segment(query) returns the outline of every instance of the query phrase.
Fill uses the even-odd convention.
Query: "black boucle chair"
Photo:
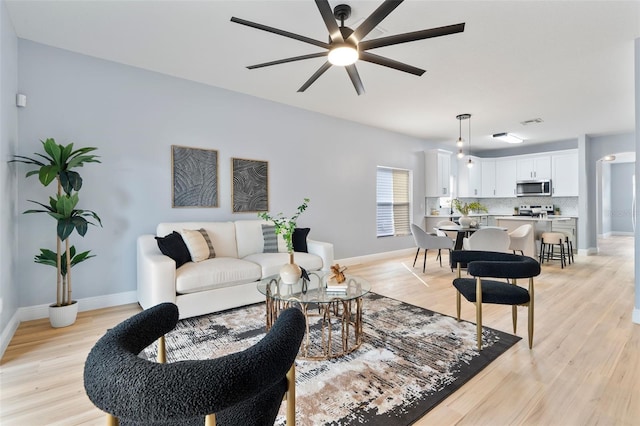
[[[528,306],[528,326],[529,348],[532,349],[534,326],[534,277],[540,275],[540,264],[534,259],[529,257],[506,253],[483,251],[461,250],[451,252],[452,265],[457,266],[458,275],[452,283],[457,290],[457,319],[460,320],[461,302],[461,294],[469,301],[476,304],[477,336],[478,349],[482,350],[482,303],[512,305],[512,313],[514,333],[516,332],[517,320],[517,305]],[[529,282],[528,289],[517,286],[517,279],[528,278]],[[475,278],[461,278],[461,268],[462,264],[467,264],[467,273]],[[497,278],[510,279],[512,283],[485,279],[488,278]]]
[[[157,363],[137,357],[142,350],[174,328],[178,321],[178,309],[174,304],[164,303],[143,311],[109,330],[95,345],[88,355],[84,371],[84,386],[90,400],[99,408],[108,413],[108,424],[135,425],[226,425],[273,425],[284,396],[287,400],[287,424],[295,424],[295,379],[294,364],[305,330],[305,318],[298,309],[283,310],[271,329],[262,340],[246,350],[210,360],[194,360],[169,363]],[[160,350],[164,346],[161,338]]]

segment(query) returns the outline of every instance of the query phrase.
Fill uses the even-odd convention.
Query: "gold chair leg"
[[[456,291],[456,303],[457,321],[459,322],[461,319],[461,295],[459,291]]]
[[[216,426],[216,418],[215,413],[204,416],[206,417],[205,418],[205,426]]]
[[[295,401],[295,362],[289,370],[286,375],[288,384],[287,388],[286,397],[286,401],[287,405],[286,410],[286,422],[287,426],[294,426],[296,417],[295,410],[296,412]]]
[[[529,288],[530,300],[528,306],[528,330],[529,344],[529,348],[532,349],[533,342],[534,328],[534,289],[533,276],[529,280]]]
[[[476,281],[476,311],[477,333],[477,339],[478,351],[482,350],[482,287],[481,278],[477,276]]]
[[[517,330],[517,305],[512,305],[512,315],[513,329],[513,333],[516,334]]]
[[[110,414],[107,414],[106,421],[107,426],[119,426],[119,420],[114,416]]]
[[[165,336],[161,336],[158,340],[158,363],[166,363],[166,347]]]

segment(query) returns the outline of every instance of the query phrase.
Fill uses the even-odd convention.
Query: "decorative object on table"
[[[257,213],[259,217],[265,220],[270,221],[274,224],[276,235],[282,235],[286,245],[287,251],[289,254],[289,263],[284,265],[280,270],[280,275],[283,283],[288,284],[295,284],[301,277],[302,273],[301,269],[294,261],[293,235],[295,230],[298,217],[308,208],[309,198],[304,198],[303,203],[297,207],[296,213],[290,218],[284,217],[282,212],[274,216],[266,212]]]
[[[194,148],[172,145],[172,207],[218,207],[218,154],[217,150]]]
[[[232,158],[232,208],[234,213],[243,212],[259,212],[268,210],[268,162],[266,161],[236,158]]]
[[[75,247],[70,244],[70,237],[75,229],[80,236],[85,236],[89,225],[102,225],[99,217],[95,212],[76,208],[79,201],[78,193],[82,186],[83,181],[79,173],[73,170],[87,163],[100,163],[97,156],[89,153],[98,148],[87,147],[74,150],[73,142],[65,146],[56,143],[52,137],[41,142],[45,153],[35,153],[35,158],[17,155],[9,162],[19,162],[37,167],[26,173],[26,177],[38,175],[40,183],[45,187],[56,180],[57,186],[55,197],[49,197],[49,204],[28,200],[44,208],[27,210],[23,213],[46,213],[56,221],[56,251],[41,248],[40,253],[34,257],[34,262],[55,267],[57,271],[57,279],[56,302],[49,307],[50,322],[53,327],[65,327],[75,322],[78,309],[77,302],[72,299],[72,288],[71,271],[72,267],[94,256],[88,251],[77,253]],[[91,222],[92,218],[96,223]]]
[[[334,279],[338,283],[343,283],[346,279],[343,272],[348,268],[346,267],[340,267],[339,263],[331,266],[331,270],[333,274],[330,278]]]
[[[302,424],[367,425],[403,426],[414,423],[427,412],[444,401],[521,339],[517,336],[483,326],[483,351],[476,350],[476,324],[466,321],[457,322],[455,318],[375,294],[364,295],[363,333],[366,337],[359,349],[344,357],[327,360],[296,360],[296,409]],[[240,351],[247,348],[265,335],[265,304],[261,303],[217,313],[181,320],[173,331],[166,334],[167,361],[171,363],[188,359],[209,359]],[[155,343],[143,350],[140,357],[156,360],[157,347]],[[309,328],[312,340],[319,339],[323,329],[317,324]],[[275,425],[285,424],[285,410],[281,410]],[[212,330],[217,330],[213,339]],[[327,386],[335,391],[327,391]]]
[[[452,200],[453,205],[462,215],[459,220],[459,224],[464,227],[469,227],[473,220],[468,215],[471,211],[477,212],[481,211],[488,212],[486,207],[480,203],[476,201],[468,203],[463,203],[457,198]]]

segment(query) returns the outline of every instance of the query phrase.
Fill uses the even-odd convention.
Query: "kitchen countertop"
[[[572,217],[564,216],[558,216],[550,215],[545,218],[541,217],[523,216],[499,216],[495,218],[498,220],[503,220],[524,221],[546,222],[561,221],[567,221],[573,218]]]

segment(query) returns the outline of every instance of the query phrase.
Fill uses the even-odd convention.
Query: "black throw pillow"
[[[164,237],[155,237],[160,251],[165,255],[173,259],[176,263],[176,268],[178,268],[184,264],[191,261],[191,257],[188,249],[180,233],[173,231],[172,233],[167,235]]]
[[[308,252],[307,241],[307,236],[310,232],[310,228],[295,228],[293,233],[292,240],[293,247],[295,252]]]

